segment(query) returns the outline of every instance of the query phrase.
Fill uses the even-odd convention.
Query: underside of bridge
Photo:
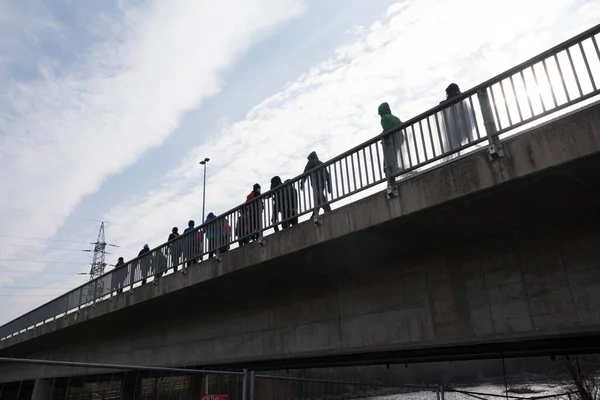
[[[278,369],[323,366],[398,363],[571,353],[596,352],[600,349],[600,154],[594,154],[419,211],[257,264],[190,287],[184,288],[1,350],[0,356],[24,357],[146,365],[210,366],[225,365],[262,369]],[[369,218],[368,199],[334,211],[355,213],[354,218]],[[471,167],[469,157],[439,168],[454,168],[448,179]],[[41,370],[29,373],[19,367],[3,365],[0,371],[37,377]],[[316,229],[308,222],[279,234],[299,236],[308,229]],[[266,246],[277,245],[275,235]],[[411,185],[419,185],[420,177],[415,177]],[[83,372],[65,369],[65,374]],[[468,172],[458,180],[469,180]],[[49,370],[41,375],[52,376]]]

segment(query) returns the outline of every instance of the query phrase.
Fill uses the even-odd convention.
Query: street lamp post
[[[205,220],[205,208],[206,188],[206,165],[210,160],[209,158],[205,158],[205,159],[199,162],[199,164],[203,165],[204,169],[203,190],[203,195],[202,216],[202,220],[199,224],[203,224]]]

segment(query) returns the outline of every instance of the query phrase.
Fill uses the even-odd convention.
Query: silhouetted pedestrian
[[[384,172],[389,183],[393,182],[393,178],[403,170],[399,167],[398,158],[403,142],[402,132],[398,131],[383,136],[381,141],[383,152],[383,156]],[[401,120],[392,114],[389,104],[385,102],[378,107],[378,113],[381,118],[380,122],[384,132],[388,132],[402,124]]]
[[[216,216],[211,212],[209,212],[204,223],[206,225],[204,229],[204,233],[206,236],[207,241],[207,245],[208,257],[211,258],[213,257],[216,251],[216,243],[218,227],[216,222],[211,223],[211,221],[215,220]]]
[[[195,228],[195,221],[191,219],[188,223],[188,227],[184,230],[184,234],[185,238],[184,243],[184,256],[187,260],[187,264],[188,268],[192,264],[196,262],[198,258],[201,254],[201,243],[198,242],[198,235],[193,233],[193,231]]]
[[[272,222],[274,226],[275,233],[279,231],[277,222],[280,214],[282,219],[282,229],[285,229],[290,226],[298,223],[297,213],[298,195],[296,190],[291,183],[291,180],[286,180],[286,184],[284,185],[279,176],[274,176],[271,180],[271,190],[275,190],[272,202]]]
[[[459,148],[463,145],[473,140],[473,132],[475,124],[474,115],[468,100],[466,99],[455,103],[446,108],[439,114],[442,120],[440,124],[440,128],[446,141],[446,145],[445,152],[453,151]],[[451,83],[446,89],[446,100],[441,101],[440,104],[448,103],[462,94],[459,87],[456,83]]]
[[[118,294],[122,293],[125,280],[126,279],[127,269],[126,269],[123,257],[119,257],[117,262],[115,265],[111,275],[111,291],[116,291],[117,295]]]
[[[142,284],[146,284],[151,262],[150,257],[142,257],[150,251],[149,245],[145,244],[143,248],[140,251],[138,255],[139,258],[138,263],[139,266],[142,279]]]
[[[256,240],[259,238],[262,227],[262,214],[264,206],[262,200],[253,200],[261,196],[261,186],[257,183],[253,185],[253,189],[247,197],[245,201],[249,204],[246,208],[246,212],[248,228],[249,238],[251,240]]]
[[[323,163],[319,159],[316,152],[312,151],[307,158],[308,161],[304,170],[305,173],[312,171],[308,176],[306,176],[301,180],[300,185],[301,190],[304,190],[304,182],[310,177],[311,184],[313,191],[315,205],[315,209],[311,217],[315,217],[319,213],[319,209],[323,208],[324,212],[330,212],[331,208],[329,204],[327,204],[327,196],[326,191],[331,194],[331,179],[327,168],[321,167]]]
[[[168,238],[168,242],[171,242],[169,249],[171,254],[171,262],[173,266],[173,272],[177,272],[179,264],[183,261],[182,259],[182,242],[180,238],[177,227],[173,227],[171,232]]]
[[[282,223],[282,228],[285,229],[291,226],[298,224],[298,193],[292,182],[291,178],[284,182],[284,211],[283,216],[284,220]]]

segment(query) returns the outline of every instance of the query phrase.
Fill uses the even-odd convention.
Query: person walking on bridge
[[[178,227],[173,227],[172,231],[169,235],[168,242],[171,242],[169,249],[171,254],[171,261],[173,268],[173,272],[177,272],[179,263],[183,261],[181,258],[182,256],[182,243],[178,231]]]
[[[331,208],[329,204],[327,204],[327,191],[330,195],[332,191],[331,178],[327,168],[322,166],[323,162],[319,160],[317,153],[314,151],[307,156],[308,161],[303,172],[305,173],[312,171],[309,175],[305,176],[300,182],[300,189],[304,191],[304,183],[310,176],[310,180],[313,191],[314,201],[314,211],[311,217],[312,219],[319,214],[320,208],[323,208],[324,212],[330,212]]]
[[[149,257],[143,257],[147,252],[148,254],[150,250],[148,244],[145,244],[138,254],[139,259],[138,262],[138,267],[139,267],[142,279],[142,284],[146,284],[151,261]]]
[[[401,151],[401,147],[404,141],[400,130],[383,136],[381,143],[382,144],[383,154],[384,174],[385,174],[389,184],[393,183],[393,178],[403,170],[399,168],[398,159],[398,155]],[[390,131],[402,125],[402,122],[399,118],[392,114],[389,104],[386,102],[379,104],[378,113],[381,118],[380,122],[383,129],[383,133]]]
[[[191,264],[196,263],[198,258],[202,253],[202,239],[198,240],[198,235],[201,235],[201,233],[196,234],[192,233],[195,228],[195,221],[191,219],[188,223],[188,227],[184,231],[184,236],[186,236],[184,244],[184,255],[187,260],[187,267],[191,266]]]
[[[115,265],[111,275],[111,290],[116,291],[116,295],[122,293],[124,284],[126,278],[127,272],[124,261],[123,257],[119,257],[117,262]]]
[[[210,223],[212,221],[216,219],[216,217],[213,212],[209,212],[204,223],[206,225],[203,232],[207,239],[208,249],[207,247],[208,253],[208,257],[212,258],[216,251],[216,246],[217,232],[218,228],[216,222]]]
[[[264,205],[262,200],[253,200],[261,196],[261,186],[257,183],[253,184],[253,189],[247,197],[246,200],[248,204],[245,211],[247,220],[247,226],[249,230],[250,240],[257,240],[260,236],[260,232],[262,228],[262,214]]]
[[[446,140],[445,152],[454,151],[473,140],[473,132],[475,124],[473,111],[469,103],[468,98],[448,106],[440,113],[441,119],[440,130],[443,130],[442,135]],[[451,83],[446,89],[446,100],[441,101],[440,104],[451,103],[452,100],[462,94],[459,87],[456,83]]]
[[[272,201],[272,222],[274,226],[275,233],[279,231],[278,224],[277,224],[279,215],[281,212],[282,224],[282,230],[298,223],[297,213],[298,199],[297,191],[291,183],[292,181],[288,179],[284,184],[279,176],[274,176],[271,180],[271,190],[275,190]]]

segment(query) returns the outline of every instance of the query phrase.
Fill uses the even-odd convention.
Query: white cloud
[[[121,16],[105,17],[89,30],[104,35],[98,42],[78,55],[73,53],[74,64],[64,71],[43,54],[38,59],[38,75],[34,80],[3,79],[0,97],[0,184],[1,204],[31,210],[32,214],[18,214],[7,208],[0,208],[0,218],[3,222],[0,234],[14,236],[51,237],[83,197],[98,190],[104,180],[131,165],[148,150],[161,144],[176,128],[185,112],[200,106],[203,100],[219,91],[222,85],[222,74],[254,43],[285,21],[300,14],[305,9],[301,0],[270,0],[178,1],[156,0],[143,6],[123,9]],[[21,56],[19,42],[2,45],[2,60],[18,61]],[[2,251],[5,258],[35,258],[40,253],[23,251],[13,248]],[[12,34],[21,29],[28,29],[32,24],[25,22],[2,33]],[[1,311],[0,318],[4,319],[24,310]],[[20,266],[0,261],[0,269],[14,269]],[[3,273],[0,282],[5,283],[18,277]],[[33,39],[41,31],[32,28],[26,34]],[[33,267],[32,271],[44,269],[44,264]],[[0,2],[0,10],[8,9],[6,3]],[[36,6],[35,2],[27,2],[23,7]],[[47,213],[42,219],[35,211]]]

